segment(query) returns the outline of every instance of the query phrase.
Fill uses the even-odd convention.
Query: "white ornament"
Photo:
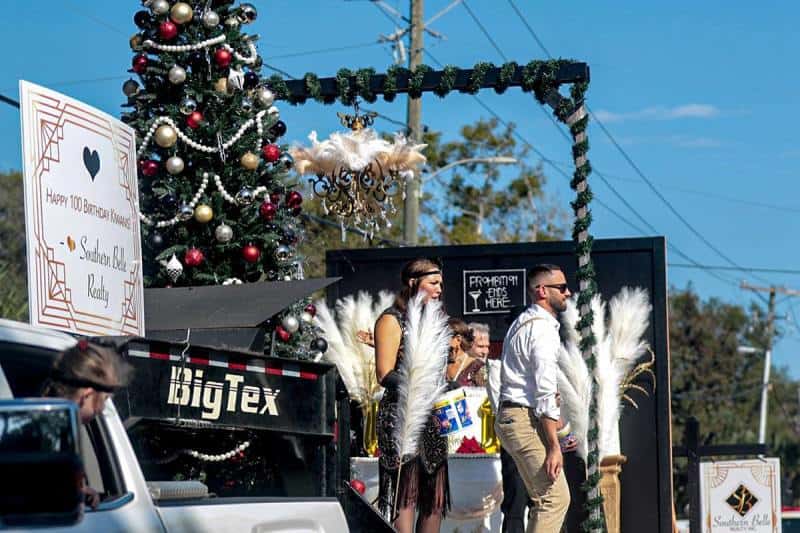
[[[239,279],[237,278],[229,278],[222,282],[223,287],[224,286],[231,285],[239,285],[244,283]]]
[[[282,323],[283,328],[290,333],[294,333],[298,331],[300,327],[300,323],[296,317],[289,315],[283,318]]]
[[[276,120],[280,117],[280,113],[278,108],[273,105],[268,108],[267,113],[269,117],[275,120]]]
[[[185,169],[185,164],[182,158],[178,156],[172,156],[167,159],[165,166],[168,173],[172,175],[176,175],[181,173]]]
[[[269,107],[273,105],[275,98],[273,91],[266,87],[260,87],[256,93],[256,97],[261,105],[265,107]]]
[[[174,253],[166,266],[166,270],[169,277],[174,284],[182,274],[183,270],[183,266],[177,258]]]
[[[214,11],[209,9],[203,12],[202,21],[204,25],[208,28],[214,28],[219,25],[220,21],[219,15]]]
[[[187,75],[186,70],[182,67],[178,65],[173,65],[170,69],[168,73],[168,78],[171,83],[176,85],[181,84],[186,80]]]
[[[313,317],[310,313],[306,312],[302,312],[300,316],[301,321],[305,323],[310,323],[313,321]]]

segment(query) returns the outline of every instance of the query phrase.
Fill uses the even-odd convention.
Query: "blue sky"
[[[531,26],[552,55],[589,62],[593,73],[587,102],[635,164],[702,239],[684,225],[644,183],[596,124],[590,127],[591,162],[648,223],[697,264],[730,266],[726,258],[741,266],[800,270],[800,252],[795,245],[800,228],[799,180],[800,149],[794,127],[800,120],[800,74],[795,66],[800,45],[799,5],[779,2],[676,1],[659,5],[636,2],[516,2]],[[131,18],[140,7],[139,0],[66,0],[42,2],[5,1],[0,33],[6,51],[0,75],[0,93],[16,98],[19,78],[46,85],[118,116],[123,98],[120,88],[132,57],[127,40],[136,30]],[[308,71],[332,76],[339,67],[385,69],[392,60],[386,45],[372,44],[395,27],[369,0],[283,1],[254,1],[260,16],[247,32],[260,34],[259,51],[265,61],[297,77]],[[511,90],[503,98],[486,91],[480,98],[503,119],[516,121],[524,138],[563,169],[568,169],[569,146],[530,96]],[[482,59],[502,64],[503,59],[461,5],[430,25],[447,40],[425,39],[430,54],[443,63],[467,67]],[[468,5],[491,34],[504,56],[522,63],[545,56],[506,0],[468,0]],[[702,294],[745,305],[755,297],[737,287],[743,278],[757,285],[776,284],[800,289],[800,275],[717,271],[723,282],[702,270],[673,266],[669,268],[669,283],[682,288],[689,282]],[[453,139],[459,126],[488,115],[470,96],[454,95],[442,100],[430,95],[423,102],[424,123]],[[638,236],[643,234],[622,221],[617,214],[641,227],[645,225],[595,176],[595,193],[612,211],[596,206],[594,232],[599,237]],[[775,348],[774,362],[800,377],[800,361],[794,355],[800,347],[800,299],[778,297],[779,327],[786,332]],[[335,112],[342,109],[311,104],[297,108],[281,105],[289,140],[303,141],[313,128],[323,135],[339,128]],[[19,118],[16,109],[0,104],[0,170],[20,169]],[[565,206],[572,195],[564,178],[547,165],[547,194]],[[373,109],[402,121],[406,113],[403,98],[392,104],[377,103]],[[428,17],[449,5],[450,0],[427,0]],[[364,46],[335,52],[288,55],[352,45]],[[407,1],[387,0],[386,4],[407,12]],[[669,250],[669,263],[684,264],[688,261]],[[375,125],[390,132],[396,126],[381,120]]]

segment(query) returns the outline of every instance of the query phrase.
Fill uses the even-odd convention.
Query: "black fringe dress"
[[[439,436],[439,424],[435,415],[431,414],[421,436],[417,455],[402,465],[399,489],[397,482],[398,468],[400,464],[399,449],[393,438],[395,429],[398,425],[398,397],[396,389],[387,388],[379,404],[377,416],[377,434],[380,453],[379,464],[379,511],[390,522],[395,518],[392,514],[396,494],[398,490],[396,511],[416,502],[420,515],[428,516],[440,508],[443,518],[450,506],[449,481],[447,463],[447,436]],[[397,318],[404,336],[406,328],[405,316],[399,309],[393,306],[382,312]],[[404,343],[402,339],[395,366],[396,371],[403,355]]]

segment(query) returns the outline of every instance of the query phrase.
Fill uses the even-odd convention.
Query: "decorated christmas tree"
[[[274,102],[274,94],[258,75],[262,63],[255,46],[258,36],[244,34],[242,28],[257,18],[257,8],[247,3],[236,5],[230,0],[177,1],[141,0],[144,8],[133,16],[138,32],[129,40],[133,52],[131,72],[137,76],[123,83],[123,92],[128,98],[122,118],[137,131],[137,141],[145,284],[149,287],[164,287],[246,283],[303,279],[302,263],[295,250],[304,236],[300,219],[302,196],[288,175],[294,161],[280,141],[287,129]],[[273,321],[276,340],[273,354],[307,359],[324,350],[324,340],[316,338],[311,323],[315,308],[301,301]]]

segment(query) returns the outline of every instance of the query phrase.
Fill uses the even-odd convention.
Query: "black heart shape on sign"
[[[100,160],[98,152],[95,150],[91,150],[87,147],[84,147],[83,152],[83,160],[85,167],[89,173],[93,182],[100,169]]]

